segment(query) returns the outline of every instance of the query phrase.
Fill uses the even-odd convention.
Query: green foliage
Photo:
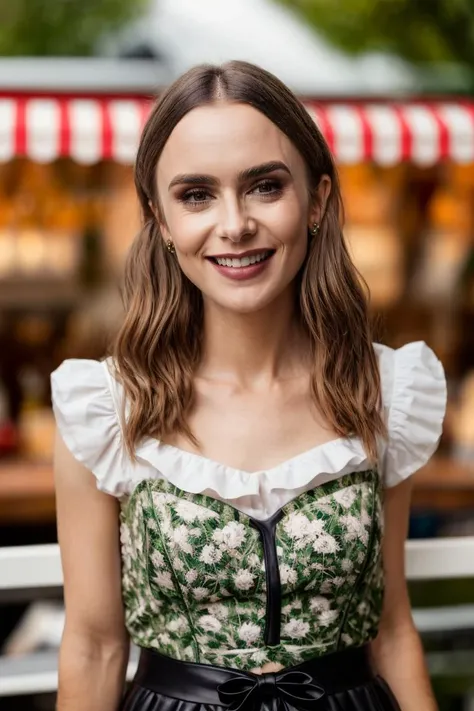
[[[279,0],[284,4],[297,11],[331,41],[345,50],[354,54],[363,51],[382,51],[397,54],[415,63],[436,62],[450,62],[467,66],[471,71],[474,64],[474,0]]]
[[[147,4],[148,0],[0,0],[0,56],[85,56],[93,54],[98,39],[106,33],[115,31],[139,14]]]

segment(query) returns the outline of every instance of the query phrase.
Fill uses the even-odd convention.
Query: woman
[[[440,437],[446,397],[442,366],[427,345],[415,343],[396,351],[372,343],[366,299],[345,247],[340,225],[340,195],[335,167],[325,141],[304,108],[278,79],[251,64],[232,62],[221,67],[196,67],[176,82],[154,108],[143,133],[136,164],[136,185],[143,213],[143,230],[130,250],[124,288],[126,314],[111,357],[104,362],[68,360],[52,375],[53,397],[59,432],[56,455],[58,522],[65,580],[66,623],[60,658],[59,711],[176,711],[195,711],[200,705],[233,710],[274,706],[337,711],[435,710],[419,640],[412,621],[404,574],[404,549],[410,497],[409,476],[429,459]],[[121,703],[129,635],[142,651],[132,688]],[[121,524],[121,557],[118,540],[119,516]]]

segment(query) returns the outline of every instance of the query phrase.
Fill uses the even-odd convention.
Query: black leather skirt
[[[314,659],[276,673],[266,673],[259,675],[234,669],[179,661],[149,650],[142,649],[137,671],[131,687],[123,701],[120,711],[215,711],[320,711],[400,711],[399,705],[385,682],[373,673],[368,656],[368,646],[346,650]]]

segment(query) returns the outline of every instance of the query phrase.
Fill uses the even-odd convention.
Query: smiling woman
[[[198,711],[203,707],[233,711],[278,708],[332,711],[433,711],[434,705],[407,597],[403,559],[410,495],[408,479],[434,453],[441,431],[447,393],[442,366],[426,344],[414,343],[396,351],[372,342],[366,294],[346,249],[341,223],[341,201],[336,169],[324,138],[301,104],[277,78],[248,63],[232,62],[221,67],[200,66],[183,75],[158,101],[143,132],[136,165],[136,185],[143,215],[143,228],[132,246],[124,277],[125,318],[110,358],[104,361],[67,361],[52,375],[53,399],[59,431],[56,459],[58,521],[64,571],[67,617],[61,652],[59,711]],[[137,675],[125,698],[120,702],[126,656],[125,629],[142,651]]]

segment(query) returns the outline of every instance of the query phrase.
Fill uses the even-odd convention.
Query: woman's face
[[[262,309],[289,290],[306,256],[309,227],[320,219],[320,206],[325,200],[330,187],[328,178],[321,181],[319,201],[310,199],[304,162],[297,150],[286,136],[265,116],[251,106],[224,102],[194,109],[179,122],[168,139],[157,165],[157,184],[161,210],[160,225],[164,239],[174,242],[176,257],[184,273],[201,291],[205,300],[235,312],[246,313]]]

